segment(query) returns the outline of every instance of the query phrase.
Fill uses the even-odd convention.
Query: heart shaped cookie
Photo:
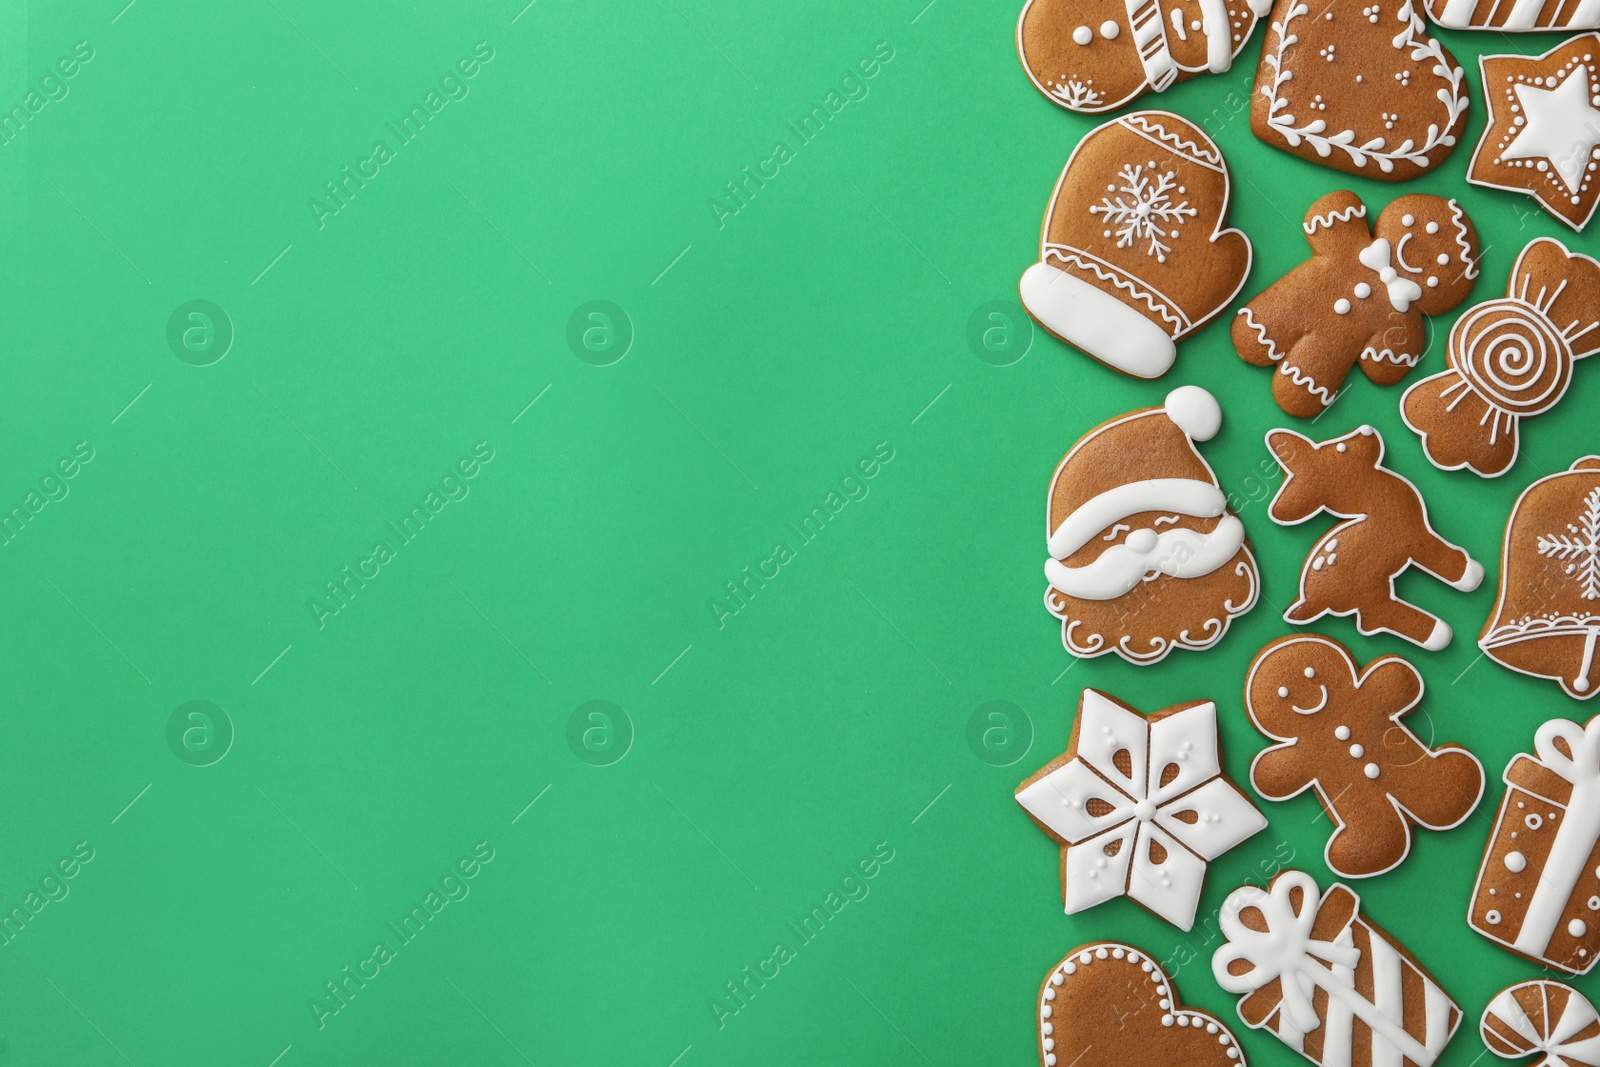
[[[1411,0],[1338,0],[1312,5],[1303,0],[1276,0],[1256,77],[1251,123],[1255,136],[1302,158],[1349,173],[1393,181],[1407,180],[1436,167],[1454,149],[1465,125],[1468,91],[1461,66],[1427,31]]]
[[[1234,1035],[1214,1015],[1182,1007],[1167,976],[1158,963],[1142,951],[1128,945],[1106,942],[1081,945],[1050,971],[1041,986],[1039,1003],[1040,1055],[1043,1067],[1068,1067],[1092,1063],[1099,1067],[1147,1067],[1152,1064],[1192,1067],[1236,1067],[1246,1062]]]

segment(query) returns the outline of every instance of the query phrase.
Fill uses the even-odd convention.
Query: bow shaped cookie
[[[1585,254],[1570,252],[1559,240],[1540,238],[1526,245],[1513,267],[1505,298],[1477,304],[1460,317],[1450,334],[1447,358],[1451,369],[1418,382],[1405,393],[1401,405],[1403,421],[1420,436],[1429,460],[1444,470],[1469,469],[1483,477],[1496,477],[1510,468],[1517,458],[1520,420],[1544,413],[1559,401],[1569,386],[1574,361],[1600,350],[1600,263]]]

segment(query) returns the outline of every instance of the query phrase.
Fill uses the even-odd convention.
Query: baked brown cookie
[[[1564,983],[1544,979],[1515,984],[1499,992],[1486,1008],[1480,1024],[1480,1035],[1486,1047],[1500,1058],[1515,1059],[1537,1056],[1524,1067],[1600,1067],[1600,1015],[1586,996]]]
[[[1492,30],[1502,32],[1571,31],[1600,28],[1600,4],[1592,0],[1425,0],[1429,17],[1439,25],[1453,29]]]

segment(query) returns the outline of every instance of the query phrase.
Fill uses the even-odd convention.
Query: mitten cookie
[[[1252,763],[1251,780],[1258,793],[1268,800],[1286,800],[1314,787],[1322,807],[1336,827],[1324,851],[1328,867],[1340,876],[1358,878],[1383,874],[1399,865],[1410,852],[1413,825],[1441,831],[1458,826],[1474,810],[1485,788],[1484,770],[1477,758],[1460,745],[1425,745],[1401,720],[1419,704],[1424,691],[1423,678],[1410,663],[1397,656],[1384,656],[1360,670],[1347,648],[1332,639],[1310,634],[1281,638],[1263,647],[1252,663],[1245,684],[1246,708],[1257,730],[1280,743],[1261,752]]]
[[[1228,170],[1217,146],[1193,123],[1164,111],[1136,112],[1096,128],[1079,142],[1057,182],[1042,227],[1040,259],[1020,279],[1022,305],[1048,332],[1123,373],[1149,379],[1167,372],[1175,357],[1175,343],[1217,315],[1241,289],[1251,264],[1251,244],[1240,231],[1223,228],[1230,197]]]
[[[1585,974],[1594,966],[1600,946],[1600,716],[1583,726],[1562,718],[1541,724],[1535,736],[1534,755],[1518,754],[1503,774],[1507,785],[1485,853],[1468,916],[1470,927],[1521,957],[1574,974]]]
[[[1090,430],[1064,457],[1051,480],[1047,500],[1046,608],[1062,622],[1062,643],[1074,656],[1091,657],[1113,652],[1135,665],[1159,662],[1174,648],[1197,650],[1211,647],[1224,636],[1232,619],[1254,607],[1259,589],[1259,573],[1240,519],[1231,512],[1214,473],[1196,449],[1195,442],[1209,440],[1220,427],[1221,412],[1213,396],[1197,386],[1183,386],[1169,394],[1163,407],[1140,409]]]
[[[1358,894],[1338,882],[1319,896],[1315,879],[1302,871],[1279,872],[1266,890],[1248,885],[1232,892],[1224,903],[1218,922],[1227,940],[1212,957],[1213,974],[1224,990],[1241,995],[1237,1011],[1249,1027],[1270,1029],[1284,1043],[1320,1067],[1346,1067],[1355,1064],[1431,1067],[1460,1025],[1461,1010],[1413,955],[1361,913]]]
[[[1522,982],[1500,991],[1485,1009],[1480,1025],[1480,1035],[1486,1047],[1500,1058],[1517,1059],[1538,1055],[1524,1067],[1600,1067],[1600,1015],[1586,996],[1564,983],[1546,980]]]
[[[1302,226],[1313,255],[1236,312],[1231,337],[1241,359],[1258,366],[1278,366],[1272,392],[1282,410],[1299,417],[1316,416],[1332,403],[1353,364],[1377,385],[1395,385],[1416,363],[1428,346],[1424,316],[1446,313],[1466,298],[1478,273],[1479,246],[1475,227],[1456,201],[1425,194],[1404,195],[1389,204],[1376,220],[1376,234],[1369,233],[1365,206],[1353,192],[1336,191],[1313,203]]]
[[[1600,201],[1600,34],[1591,32],[1571,39],[1540,56],[1498,55],[1480,57],[1483,88],[1489,111],[1488,123],[1476,149],[1468,173],[1469,183],[1528,194],[1551,214],[1575,231],[1582,231]]]
[[[1518,456],[1520,421],[1542,414],[1560,402],[1569,385],[1574,361],[1600,350],[1600,263],[1549,238],[1537,238],[1523,249],[1512,270],[1506,297],[1475,305],[1458,319],[1450,333],[1446,356],[1450,369],[1417,382],[1402,396],[1401,417],[1420,438],[1430,462],[1444,470],[1467,468],[1484,477],[1496,477],[1510,468]]]
[[[1452,55],[1429,35],[1411,0],[1333,0],[1313,5],[1303,0],[1276,0],[1257,73],[1251,116],[1252,131],[1262,140],[1304,159],[1350,173],[1392,181],[1407,180],[1436,167],[1454,148],[1465,124],[1468,96],[1463,71]]]
[[[1384,630],[1433,651],[1447,646],[1453,634],[1446,622],[1395,596],[1393,579],[1413,565],[1457,589],[1468,592],[1478,587],[1485,570],[1462,549],[1442,539],[1430,526],[1425,505],[1414,483],[1383,466],[1383,436],[1366,424],[1343,436],[1318,443],[1290,430],[1270,430],[1266,442],[1287,476],[1269,507],[1269,516],[1281,525],[1299,524],[1325,511],[1344,519],[1315,543],[1302,569],[1299,598],[1284,614],[1285,621],[1305,625],[1325,615],[1356,616],[1357,630],[1366,636]]]
[[[1028,0],[1018,21],[1017,42],[1023,66],[1034,86],[1055,104],[1082,113],[1110,111],[1149,91],[1157,92],[1202,72],[1225,72],[1243,47],[1258,20],[1268,12],[1272,0]]]
[[[1220,1020],[1208,1013],[1182,1006],[1168,976],[1149,954],[1126,944],[1106,942],[1081,945],[1052,969],[1041,985],[1038,1006],[1041,1063],[1046,1067],[1145,1067],[1157,1063],[1186,1067],[1240,1067],[1246,1062],[1234,1036]]]
[[[1505,533],[1498,599],[1478,641],[1484,654],[1516,672],[1556,680],[1569,697],[1588,699],[1600,690],[1600,664],[1596,664],[1596,647],[1600,632],[1600,455],[1577,460],[1569,470],[1537,480],[1522,493],[1512,510]]]
[[[1088,688],[1083,692],[1067,750],[1028,779],[1015,791],[1018,803],[1061,847],[1061,877],[1066,914],[1072,914],[1124,895],[1182,930],[1192,928],[1208,862],[1263,829],[1268,822],[1222,772],[1214,702],[1183,703],[1146,716],[1106,694]]]

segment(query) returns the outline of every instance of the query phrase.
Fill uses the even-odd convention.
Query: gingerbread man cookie
[[[1449,644],[1453,633],[1448,623],[1395,596],[1394,579],[1412,565],[1462,591],[1472,591],[1481,583],[1485,569],[1462,549],[1442,539],[1429,524],[1426,507],[1414,483],[1381,465],[1385,449],[1381,434],[1365,425],[1341,437],[1318,443],[1285,428],[1268,432],[1267,443],[1287,476],[1269,507],[1270,518],[1284,526],[1306,521],[1325,510],[1344,519],[1314,544],[1301,574],[1299,599],[1283,614],[1286,621],[1305,625],[1325,615],[1355,616],[1357,628],[1364,636],[1385,630],[1435,652]]]
[[[1483,768],[1477,758],[1459,744],[1429,748],[1401,720],[1419,704],[1424,692],[1423,678],[1410,663],[1397,656],[1382,657],[1361,670],[1342,643],[1307,633],[1281,638],[1265,646],[1253,660],[1245,685],[1246,708],[1257,729],[1280,743],[1258,754],[1251,767],[1252,785],[1267,800],[1286,800],[1314,787],[1325,812],[1337,827],[1326,847],[1326,865],[1341,876],[1356,878],[1382,874],[1399,865],[1410,851],[1413,825],[1441,831],[1459,825],[1475,808],[1486,785]]]
[[[1428,347],[1425,316],[1446,313],[1466,298],[1478,273],[1479,245],[1474,225],[1456,201],[1426,194],[1405,195],[1390,203],[1377,218],[1375,234],[1368,229],[1366,207],[1354,193],[1337,190],[1313,203],[1302,226],[1313,255],[1240,309],[1232,323],[1232,341],[1241,359],[1258,366],[1278,366],[1272,392],[1282,410],[1299,417],[1316,416],[1332,403],[1353,364],[1377,385],[1394,385],[1408,373]]]
[[[1465,126],[1468,92],[1462,69],[1451,54],[1429,35],[1411,0],[1333,0],[1311,4],[1303,0],[1276,0],[1256,77],[1250,126],[1258,138],[1309,161],[1354,174],[1390,181],[1408,180],[1436,167],[1454,148]]]

